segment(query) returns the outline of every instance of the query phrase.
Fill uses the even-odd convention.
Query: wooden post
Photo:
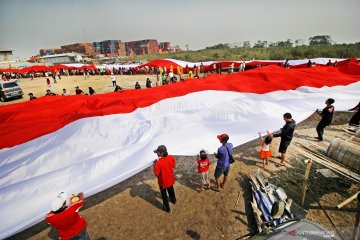
[[[305,160],[304,163],[306,164],[306,168],[303,184],[302,199],[301,203],[303,207],[304,204],[306,195],[307,187],[307,181],[310,174],[310,172],[312,161],[309,159]]]
[[[357,196],[357,201],[358,199],[357,206],[357,212],[355,224],[354,226],[353,237],[352,239],[356,240],[358,236],[359,231],[360,217],[360,192]]]

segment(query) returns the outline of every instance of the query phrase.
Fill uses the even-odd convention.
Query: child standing
[[[200,192],[205,188],[205,189],[209,189],[210,188],[210,184],[209,171],[210,162],[205,151],[203,150],[201,150],[199,155],[197,155],[197,157],[198,171],[201,175],[201,188],[197,190]]]
[[[46,78],[47,89],[50,89],[51,91],[51,83],[49,78]]]
[[[267,135],[265,139],[263,139],[260,132],[258,132],[260,140],[261,140],[261,149],[259,153],[259,156],[262,160],[263,158],[263,167],[265,170],[265,164],[268,165],[268,157],[269,159],[272,155],[271,148],[270,148],[272,140],[272,136],[270,132],[269,134],[269,131],[267,131]]]

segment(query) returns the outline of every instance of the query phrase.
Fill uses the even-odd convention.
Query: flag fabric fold
[[[90,96],[45,97],[29,102],[0,107],[0,124],[2,131],[0,138],[0,217],[7,220],[0,227],[0,238],[6,238],[42,220],[49,209],[51,199],[62,191],[73,193],[83,191],[88,197],[124,180],[150,166],[155,157],[153,151],[159,144],[165,144],[173,155],[194,155],[204,146],[211,151],[215,151],[219,144],[216,135],[225,132],[230,135],[230,140],[235,146],[244,143],[256,137],[258,131],[277,130],[283,125],[282,114],[289,111],[297,122],[304,120],[318,108],[322,108],[326,99],[330,97],[335,99],[336,110],[345,110],[359,102],[360,78],[359,66],[352,63],[340,68],[287,69],[270,66],[231,75],[212,75],[204,79],[194,79],[151,89],[135,90]]]

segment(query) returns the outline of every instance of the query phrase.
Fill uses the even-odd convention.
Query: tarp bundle
[[[283,189],[269,182],[261,173],[259,169],[250,174],[250,181],[253,199],[252,200],[251,205],[253,209],[254,216],[257,223],[259,232],[265,231],[271,227],[275,227],[284,222],[294,219],[294,217],[290,210],[292,202],[287,196]]]

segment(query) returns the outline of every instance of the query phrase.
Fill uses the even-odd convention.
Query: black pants
[[[351,119],[349,123],[350,126],[357,126],[359,125],[360,117],[360,111],[359,111],[355,113]]]
[[[116,86],[116,81],[112,81],[113,86]]]
[[[323,141],[323,137],[324,129],[326,126],[330,125],[331,122],[327,121],[325,121],[321,120],[317,126],[316,129],[318,135],[318,139],[321,141]]]
[[[68,239],[71,240],[90,240],[89,234],[88,234],[86,226],[80,233]]]
[[[282,153],[286,153],[288,147],[291,141],[290,139],[290,141],[286,140],[281,140],[280,143],[279,148],[279,152]]]
[[[162,197],[164,210],[170,210],[168,199],[168,197],[167,192],[169,195],[170,200],[174,205],[176,202],[176,198],[173,186],[172,186],[168,188],[164,188],[160,187],[161,195]]]

